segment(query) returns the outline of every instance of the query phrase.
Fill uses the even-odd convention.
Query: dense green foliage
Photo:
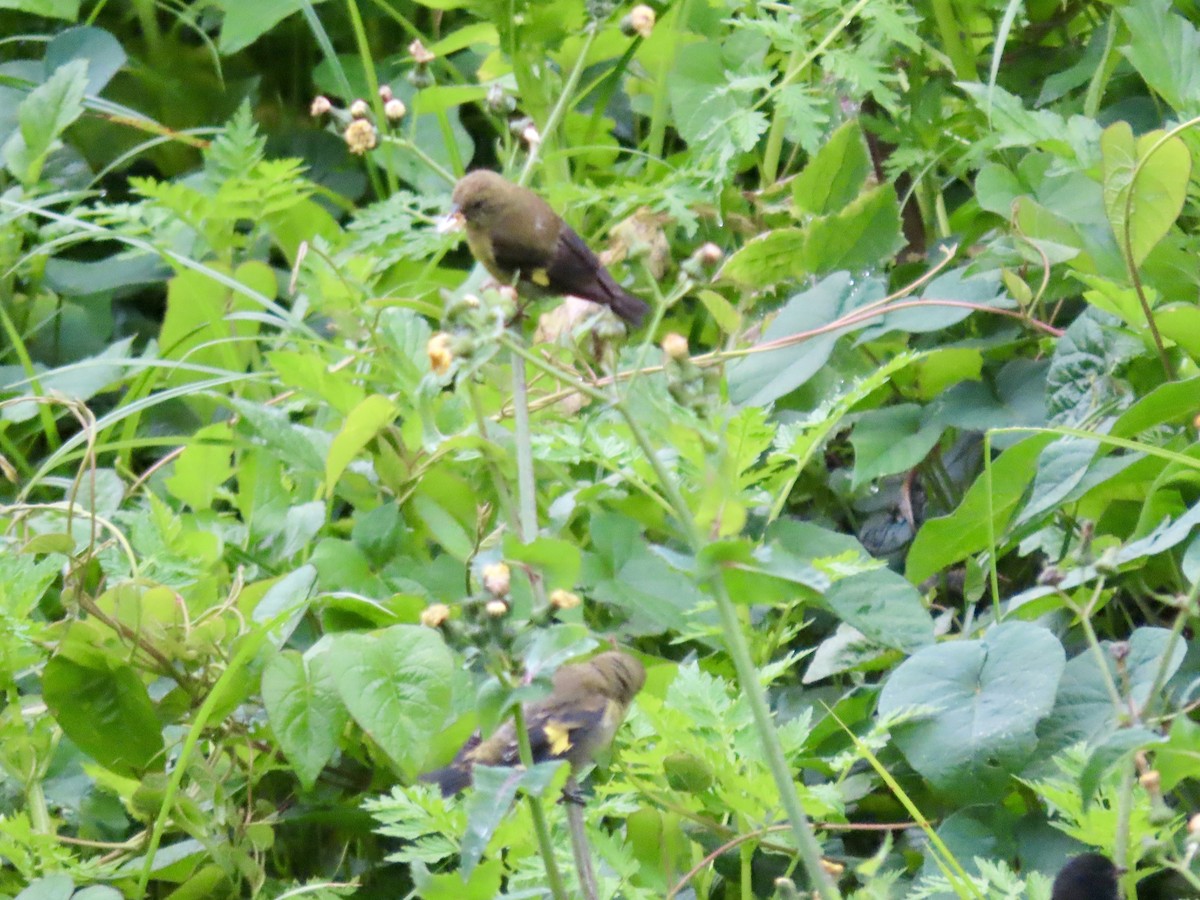
[[[0,896],[29,900],[187,898],[795,897],[1047,897],[1054,869],[1087,845],[1127,866],[1126,896],[1200,896],[1200,726],[1200,655],[1190,643],[1200,592],[1200,10],[1189,0],[974,2],[669,0],[648,10],[580,0],[178,0],[2,0],[0,29]],[[478,772],[474,790],[447,800],[416,779],[545,689],[548,672],[613,640],[640,655],[649,678],[581,807],[595,884],[573,856],[562,764]],[[436,226],[457,176],[480,165],[529,181],[655,310],[632,336],[608,315],[539,300],[522,311]]]

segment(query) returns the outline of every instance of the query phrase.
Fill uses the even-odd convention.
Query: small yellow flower
[[[450,348],[450,335],[444,332],[437,332],[427,342],[427,351],[432,371],[438,375],[444,375],[449,372],[454,359],[454,355]]]
[[[375,127],[367,119],[356,119],[347,126],[343,136],[351,153],[358,155],[362,155],[376,146],[377,138]]]
[[[488,602],[485,607],[486,613],[493,618],[499,618],[507,614],[508,610],[508,605],[504,600],[495,599]]]
[[[421,624],[427,627],[434,628],[439,627],[448,620],[450,613],[450,609],[446,604],[438,603],[434,603],[427,607],[421,612],[420,619]]]
[[[573,592],[562,589],[557,589],[551,593],[549,600],[552,607],[561,610],[568,610],[579,606],[582,602],[580,597]]]
[[[331,101],[323,95],[319,95],[313,99],[310,108],[310,116],[317,118],[331,111],[332,107]]]
[[[511,575],[509,567],[503,563],[495,563],[484,567],[482,573],[483,585],[489,592],[498,597],[506,597],[510,588]]]
[[[674,332],[670,332],[662,338],[661,346],[666,355],[674,360],[682,360],[688,357],[689,352],[688,341],[683,335]]]

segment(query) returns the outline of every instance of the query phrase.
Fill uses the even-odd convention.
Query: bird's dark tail
[[[615,290],[609,292],[609,298],[606,303],[615,313],[633,328],[639,327],[649,309],[649,305],[639,298],[625,291],[614,283]]]

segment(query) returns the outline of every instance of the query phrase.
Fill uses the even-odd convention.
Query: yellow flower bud
[[[450,609],[446,604],[438,603],[434,603],[427,607],[421,612],[420,619],[421,624],[427,627],[434,628],[439,627],[449,619]]]
[[[661,343],[661,347],[668,357],[674,360],[682,360],[688,357],[689,351],[687,339],[683,335],[673,332],[664,336]]]
[[[552,607],[561,610],[568,610],[579,606],[582,602],[580,597],[575,593],[562,589],[557,589],[551,593],[549,600]]]
[[[368,120],[360,118],[353,121],[346,128],[343,137],[351,153],[357,155],[361,155],[376,146],[377,138],[375,127]]]
[[[504,601],[499,599],[495,599],[490,601],[486,604],[485,609],[488,615],[493,618],[499,618],[507,614],[508,610],[508,604]]]
[[[427,342],[427,353],[429,358],[431,370],[438,375],[444,375],[449,372],[454,359],[454,355],[450,348],[450,335],[444,332],[437,332]]]

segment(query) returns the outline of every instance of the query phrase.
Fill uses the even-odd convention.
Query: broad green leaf
[[[86,753],[103,766],[121,775],[134,777],[150,768],[161,770],[165,763],[162,728],[145,686],[137,672],[130,666],[121,665],[110,669],[85,667],[61,655],[54,657],[47,663],[42,676],[42,692],[48,708],[68,737]]]
[[[349,715],[338,693],[325,655],[318,652],[307,658],[294,651],[286,651],[274,657],[264,669],[262,679],[262,695],[269,722],[283,752],[296,771],[298,777],[306,790],[311,790],[324,765],[332,758]]]
[[[338,412],[345,415],[365,399],[365,392],[354,380],[352,373],[344,371],[331,372],[328,363],[317,354],[285,350],[279,350],[264,354],[281,381],[288,386],[298,388],[329,404]]]
[[[418,896],[423,900],[492,900],[503,895],[502,886],[505,873],[504,860],[498,858],[487,860],[476,866],[468,878],[460,871],[431,874],[426,866],[419,862],[413,864],[412,871],[413,883],[419,891]]]
[[[837,581],[824,593],[823,602],[843,621],[877,644],[911,653],[934,642],[933,623],[916,589],[904,578],[887,568],[879,568],[872,571],[855,574]]]
[[[409,625],[396,625],[382,631],[368,634],[341,633],[332,637],[327,654],[329,669],[342,699],[355,721],[381,748],[406,776],[413,776],[426,756],[433,733],[441,729],[449,714],[454,663],[441,635],[432,629]]]
[[[816,215],[825,215],[839,211],[859,195],[873,170],[865,139],[857,120],[850,120],[837,128],[826,143],[813,157],[792,183],[792,200],[795,212]]]
[[[815,219],[808,224],[803,254],[803,274],[820,274],[842,269],[855,271],[885,262],[904,245],[898,200],[893,186],[887,183],[863,194],[838,212]]]
[[[247,47],[281,21],[306,6],[309,0],[256,0],[250,3],[233,0],[217,0],[217,5],[224,13],[218,47],[223,56],[229,56]],[[312,0],[318,4],[322,0]]]
[[[1161,307],[1155,310],[1155,321],[1163,336],[1179,345],[1195,362],[1200,363],[1200,308],[1191,303],[1180,303]]]
[[[1194,111],[1200,99],[1200,68],[1196,65],[1200,56],[1200,32],[1173,4],[1166,2],[1142,2],[1119,7],[1119,13],[1130,30],[1130,41],[1120,49],[1149,87],[1178,112]]]
[[[793,280],[799,273],[807,232],[798,228],[780,228],[755,237],[741,246],[725,263],[719,273],[719,278],[749,289],[758,290],[783,282]]]
[[[861,323],[816,335],[780,349],[755,353],[729,366],[729,398],[739,406],[767,405],[805,383],[827,360],[839,335],[863,327]],[[845,273],[837,273],[824,279],[812,288],[792,296],[764,333],[760,345],[818,329],[862,306],[883,298],[886,294],[886,285],[874,278],[856,279]]]
[[[62,65],[43,83],[34,88],[21,102],[18,112],[19,132],[11,136],[2,149],[10,173],[28,186],[41,178],[43,167],[49,154],[59,146],[62,132],[83,114],[83,100],[88,80],[88,64],[86,59],[77,59]]]
[[[48,76],[72,60],[84,60],[87,64],[87,81],[85,93],[89,95],[98,95],[128,59],[117,38],[102,28],[81,26],[67,29],[57,34],[47,47],[43,63]]]
[[[1128,122],[1119,121],[1106,128],[1101,138],[1105,208],[1116,240],[1131,267],[1140,266],[1152,249],[1166,234],[1181,212],[1186,195],[1191,166],[1191,156],[1186,144],[1178,135],[1163,141],[1165,131],[1151,131],[1135,140]]]
[[[998,542],[1002,540],[1005,527],[1015,511],[1034,475],[1034,463],[1043,448],[1053,440],[1053,435],[1036,434],[1011,447],[991,463],[990,482],[987,471],[980,474],[957,509],[951,514],[926,521],[919,530],[907,557],[905,575],[910,582],[919,584],[932,575],[978,552],[989,549],[989,520]]]
[[[64,873],[56,873],[38,879],[31,883],[16,896],[16,900],[70,900],[74,890],[74,883],[70,876]]]
[[[909,470],[922,461],[936,445],[944,428],[930,419],[924,407],[916,404],[899,404],[869,411],[857,422],[849,438],[856,454],[851,485],[856,488],[878,478]]]
[[[581,558],[579,546],[563,539],[540,537],[527,544],[521,542],[515,534],[507,533],[503,542],[505,558],[528,565],[542,573],[548,591],[557,588],[569,589],[574,586],[579,576]]]
[[[359,403],[346,417],[341,429],[334,437],[325,464],[326,495],[332,496],[336,488],[338,479],[361,450],[395,419],[398,411],[389,399],[379,394],[372,394]]]
[[[1045,448],[1039,456],[1036,473],[1029,501],[1014,522],[1019,525],[1057,508],[1084,478],[1099,446],[1099,442],[1067,436],[1059,439]]]
[[[994,626],[979,640],[947,642],[922,649],[895,670],[885,684],[879,699],[879,715],[886,717],[915,706],[927,711],[914,720],[893,726],[893,738],[911,765],[939,790],[955,797],[979,802],[999,796],[1008,786],[1010,776],[1019,772],[1036,746],[1036,725],[1051,712],[1066,656],[1059,641],[1046,629],[1029,623],[1011,622]]]
[[[173,465],[170,476],[164,480],[164,485],[172,495],[197,511],[210,509],[221,487],[235,472],[232,462],[232,431],[227,423],[222,422],[200,428],[188,440],[182,452]]]
[[[1154,758],[1155,767],[1162,779],[1161,787],[1165,791],[1172,791],[1183,779],[1195,779],[1200,771],[1200,726],[1184,714],[1175,717],[1172,723],[1166,744],[1158,748]]]
[[[80,0],[0,0],[0,10],[5,9],[15,10],[49,18],[55,18],[73,22],[79,18]]]

